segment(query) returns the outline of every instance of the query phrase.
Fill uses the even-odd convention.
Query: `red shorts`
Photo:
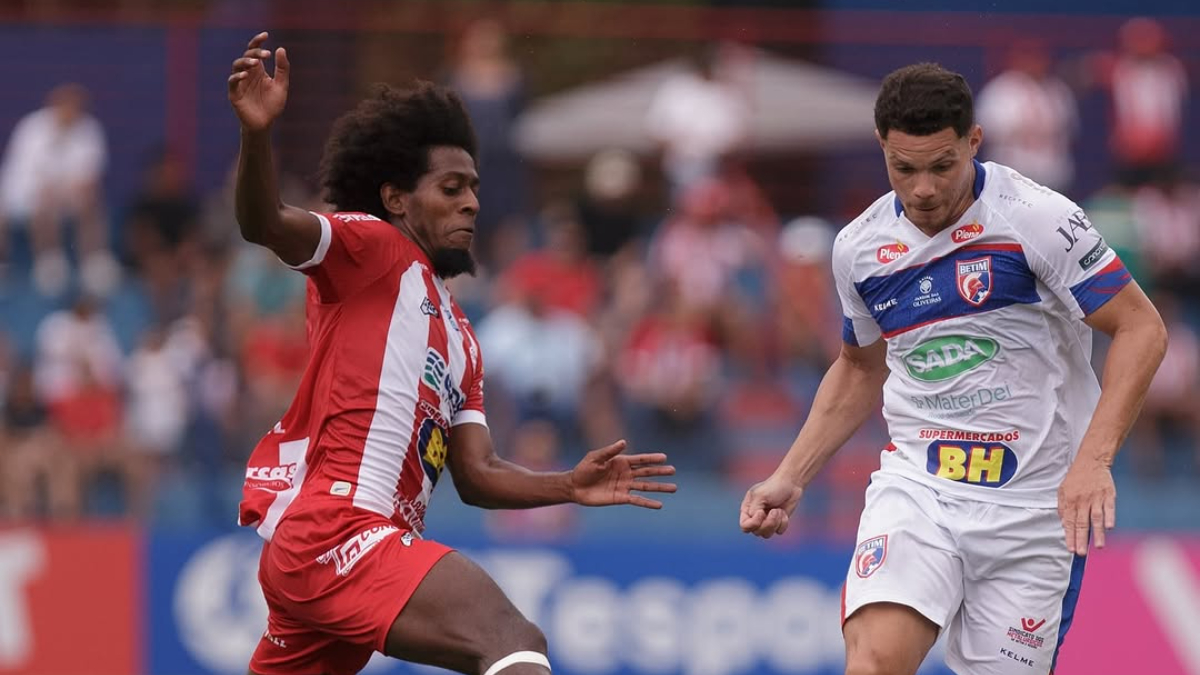
[[[382,651],[389,628],[430,569],[451,549],[439,543],[420,539],[380,515],[359,510],[347,512],[344,507],[333,514],[325,510],[289,514],[263,548],[258,577],[269,609],[268,626],[251,660],[250,669],[259,675],[347,675],[360,672],[375,651]]]

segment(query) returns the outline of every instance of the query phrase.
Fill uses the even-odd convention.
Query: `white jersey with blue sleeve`
[[[1077,204],[1001,165],[975,162],[974,202],[956,223],[930,238],[907,219],[894,192],[882,197],[839,234],[833,252],[834,273],[844,312],[843,339],[859,347],[885,338],[890,375],[884,387],[884,413],[892,440],[881,457],[881,471],[900,473],[953,495],[1017,506],[1054,508],[1056,493],[1094,412],[1100,389],[1091,365],[1091,330],[1082,320],[1107,302],[1130,281],[1130,275]]]

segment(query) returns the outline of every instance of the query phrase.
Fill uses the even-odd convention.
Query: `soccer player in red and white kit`
[[[425,82],[408,91],[382,86],[335,125],[323,156],[322,182],[335,213],[315,214],[280,202],[270,143],[271,126],[285,109],[290,69],[285,50],[276,49],[273,77],[266,73],[266,32],[252,38],[228,80],[228,97],[242,126],[235,211],[244,239],[265,246],[308,278],[309,363],[292,406],[252,452],[238,522],[256,529],[265,540],[258,575],[269,609],[268,625],[249,666],[256,675],[339,675],[359,672],[374,652],[470,674],[543,675],[550,672],[544,635],[517,610],[485,571],[446,546],[421,538],[428,499],[446,465],[464,502],[486,508],[523,508],[568,502],[594,506],[626,504],[656,509],[662,504],[633,491],[674,492],[675,485],[654,480],[675,473],[663,454],[626,455],[624,440],[587,454],[571,472],[535,473],[500,459],[494,452],[484,413],[482,356],[472,329],[443,282],[475,268],[469,249],[479,205],[474,130],[459,98],[447,90]]]

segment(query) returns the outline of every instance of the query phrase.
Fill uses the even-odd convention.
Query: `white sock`
[[[521,663],[529,663],[543,666],[548,669],[551,667],[547,657],[540,653],[532,651],[519,651],[513,653],[498,660],[486,671],[484,675],[495,675],[509,666]]]

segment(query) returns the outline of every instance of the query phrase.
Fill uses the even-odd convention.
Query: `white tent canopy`
[[[873,108],[878,86],[876,82],[817,65],[778,57],[757,50],[749,63],[748,88],[751,97],[750,150],[756,152],[829,149],[873,142]],[[641,153],[651,152],[656,144],[646,131],[646,116],[655,95],[665,81],[688,70],[687,60],[675,59],[628,72],[540,99],[518,118],[513,138],[519,152],[530,158],[552,161],[582,160],[603,149],[616,148]]]

